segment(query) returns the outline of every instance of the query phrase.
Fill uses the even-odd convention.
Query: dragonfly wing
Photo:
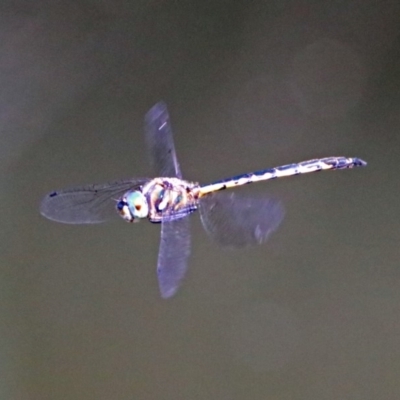
[[[188,218],[175,220],[162,223],[161,234],[161,239],[157,267],[157,271],[160,291],[163,298],[168,298],[173,296],[178,289],[187,269],[188,263],[188,259],[190,255],[190,227]]]
[[[165,103],[159,102],[152,107],[145,116],[145,129],[147,145],[150,155],[151,164],[156,175],[162,177],[175,177],[182,178],[182,176],[176,154],[171,127],[169,114]]]
[[[234,193],[223,192],[211,194],[201,199],[200,204],[200,213],[203,226],[209,235],[218,243],[223,246],[234,247],[243,247],[264,243],[277,228],[283,219],[284,213],[284,209],[280,202],[263,197],[248,197],[240,196]]]
[[[148,181],[147,177],[146,179],[133,179],[104,184],[90,185],[69,189],[52,192],[45,196],[41,203],[40,210],[41,214],[47,218],[59,222],[73,224],[84,224],[101,223],[118,215],[115,208],[116,200],[129,190],[134,190]]]
[[[186,215],[181,217],[183,218],[162,222],[161,227],[161,238],[158,259],[157,269],[160,291],[163,298],[169,298],[175,294],[185,274],[188,264],[188,259],[190,255],[190,229],[189,220]],[[174,143],[169,114],[165,103],[159,102],[150,109],[145,117],[145,127],[146,139],[152,167],[156,175],[162,177],[174,177],[183,178],[177,158]]]

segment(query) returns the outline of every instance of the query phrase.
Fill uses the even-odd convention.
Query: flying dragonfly
[[[160,102],[153,106],[145,116],[145,134],[151,161],[156,178],[135,178],[104,184],[93,184],[65,190],[54,191],[45,196],[40,205],[41,214],[48,219],[63,223],[74,224],[88,224],[104,222],[118,215],[128,222],[135,222],[146,219],[153,223],[161,223],[161,237],[158,255],[157,272],[160,291],[163,298],[172,297],[177,291],[187,269],[191,248],[191,236],[188,216],[198,209],[204,229],[215,241],[224,246],[243,247],[265,242],[272,232],[276,230],[283,218],[284,212],[280,202],[264,197],[240,196],[233,192],[222,191],[255,182],[318,171],[342,169],[365,166],[366,162],[358,158],[338,157],[326,157],[243,174],[204,185],[183,179],[176,154],[168,110],[164,103]]]

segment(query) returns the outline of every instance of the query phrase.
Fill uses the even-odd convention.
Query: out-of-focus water
[[[157,2],[36,2],[34,7],[22,1],[5,3],[0,26],[0,125],[0,207],[3,213],[1,234],[0,398],[15,399],[325,399],[398,399],[400,355],[399,182],[398,174],[400,114],[398,41],[400,6],[390,2],[321,2],[316,6],[300,2],[229,1]],[[155,271],[160,227],[144,222],[132,225],[120,222],[95,226],[69,226],[50,222],[39,215],[39,199],[52,189],[150,174],[142,129],[144,112],[162,98],[169,106],[178,154],[184,177],[204,183],[243,172],[330,155],[358,156],[369,162],[367,168],[282,179],[241,189],[281,198],[287,210],[283,224],[266,245],[243,251],[223,251],[209,240],[196,215],[192,217],[193,249],[188,276],[176,297],[169,301],[160,299]]]

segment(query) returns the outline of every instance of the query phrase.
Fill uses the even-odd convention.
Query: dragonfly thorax
[[[149,207],[146,198],[141,191],[138,190],[125,193],[123,197],[118,201],[117,206],[117,210],[124,219],[129,222],[136,222],[140,219],[148,217],[149,211]]]
[[[168,221],[178,219],[184,217],[197,209],[198,205],[198,201],[199,185],[195,183],[190,182],[177,178],[162,177],[153,179],[144,185],[142,189],[142,194],[146,197],[148,206],[148,217],[150,221],[156,223],[164,221]]]

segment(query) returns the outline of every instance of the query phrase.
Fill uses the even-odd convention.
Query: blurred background
[[[230,399],[367,400],[400,398],[400,257],[399,242],[400,16],[399,1],[210,0],[92,0],[48,1],[3,0],[0,6],[0,207],[2,211],[0,266],[0,399]],[[122,222],[93,226],[69,226],[48,221],[39,215],[40,198],[53,189],[151,174],[143,134],[143,116],[152,105],[161,99],[168,103],[180,162],[185,178],[205,183],[240,173],[330,155],[358,156],[369,162],[367,168],[307,175],[239,188],[244,193],[263,193],[283,201],[287,217],[266,245],[240,251],[223,251],[206,236],[197,215],[192,217],[193,246],[189,272],[178,294],[169,301],[160,299],[155,271],[160,227],[145,222],[133,225]]]

